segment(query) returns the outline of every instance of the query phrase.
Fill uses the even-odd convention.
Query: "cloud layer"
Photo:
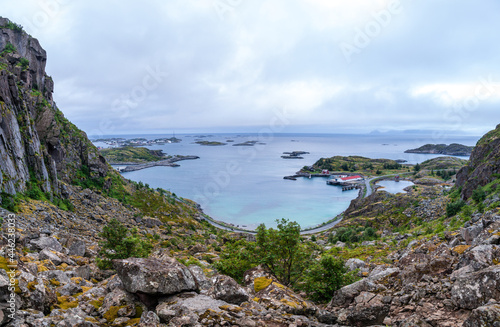
[[[71,120],[90,134],[113,134],[139,132],[226,131],[257,131],[275,121],[278,112],[287,112],[285,132],[366,132],[376,129],[431,129],[483,133],[500,122],[500,77],[498,56],[500,45],[496,36],[500,23],[495,14],[499,11],[500,4],[493,0],[482,1],[480,5],[467,1],[418,1],[361,0],[354,2],[335,0],[149,0],[138,2],[113,0],[107,1],[27,0],[22,3],[3,4],[1,15],[19,23],[31,34],[39,39],[49,54],[47,71],[56,81],[55,98],[59,106]]]

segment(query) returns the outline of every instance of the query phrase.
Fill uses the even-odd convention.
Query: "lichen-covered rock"
[[[377,292],[381,291],[386,290],[386,287],[377,283],[377,281],[381,280],[387,277],[392,276],[399,274],[400,270],[397,268],[388,268],[381,271],[377,271],[376,273],[372,274],[367,278],[365,278],[354,283],[343,287],[335,292],[331,301],[327,307],[328,310],[334,307],[346,306],[350,304],[357,296],[363,292]]]
[[[298,315],[312,316],[316,315],[319,309],[312,303],[305,300],[287,287],[279,283],[273,282],[266,288],[256,293],[253,300],[269,310],[269,309],[278,310],[287,313]]]
[[[35,239],[30,241],[30,245],[36,250],[40,251],[45,249],[52,250],[59,252],[62,252],[63,247],[62,246],[54,237],[40,237],[42,238]]]
[[[468,319],[464,322],[463,327],[479,327],[490,326],[495,327],[500,326],[500,303],[493,303],[474,309]]]
[[[135,293],[139,292],[151,295],[167,295],[179,293],[185,291],[198,291],[198,286],[193,275],[189,269],[172,258],[166,258],[162,261],[154,258],[130,258],[121,260],[114,260],[113,264],[125,288],[128,292]]]
[[[194,277],[198,285],[201,292],[207,292],[210,288],[212,286],[211,282],[205,275],[202,268],[196,265],[191,265],[187,268],[190,270]]]
[[[384,300],[383,296],[367,292],[363,292],[355,298],[355,304],[348,314],[347,319],[350,324],[354,326],[370,326],[382,324],[390,309],[390,303]]]
[[[468,273],[457,278],[451,291],[451,299],[457,308],[469,309],[471,310],[479,307],[487,303],[491,298],[500,302],[500,266],[492,266],[485,269],[475,272]]]
[[[113,323],[114,320],[119,317],[134,317],[136,313],[135,299],[133,295],[120,288],[115,288],[112,292],[107,294],[103,300],[102,305],[99,309],[99,313],[106,319],[108,323]]]
[[[238,284],[234,279],[228,276],[222,275],[217,275],[212,278],[212,286],[209,292],[216,299],[224,301],[230,303],[238,305],[248,300],[249,296],[245,289]]]

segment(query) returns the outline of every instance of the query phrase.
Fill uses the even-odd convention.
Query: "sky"
[[[452,134],[456,133],[480,135],[500,124],[500,63],[499,21],[500,2],[493,0],[470,1],[458,0],[355,0],[144,0],[140,1],[112,0],[31,0],[13,1],[1,0],[0,15],[22,25],[27,32],[38,39],[48,54],[47,72],[55,81],[54,97],[58,106],[71,121],[90,135],[211,132],[362,133],[397,130],[432,130]]]

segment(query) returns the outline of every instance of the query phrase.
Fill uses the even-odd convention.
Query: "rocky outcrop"
[[[38,41],[19,28],[12,28],[12,24],[8,19],[0,17],[0,182],[0,191],[10,194],[26,191],[29,183],[36,183],[42,192],[61,194],[59,181],[71,182],[75,175],[83,166],[88,167],[91,175],[105,177],[109,169],[104,159],[87,138],[85,134],[68,121],[57,107],[52,97],[54,86],[52,78],[46,75],[45,68],[47,57],[45,50],[41,47]],[[16,49],[12,52],[3,51],[7,45]]]
[[[477,187],[485,185],[497,178],[493,175],[500,173],[500,125],[498,125],[495,130],[489,132],[479,140],[471,154],[469,164],[458,172],[457,177],[456,185],[463,188],[461,194],[463,199],[467,199],[471,197],[473,192]]]

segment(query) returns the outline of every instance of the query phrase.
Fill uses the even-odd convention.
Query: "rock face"
[[[38,41],[20,29],[15,29],[7,18],[0,18],[0,54],[9,43],[17,49],[11,53],[3,53],[0,57],[0,190],[9,194],[26,191],[29,182],[37,180],[41,191],[60,194],[59,181],[70,182],[77,171],[84,166],[88,167],[90,174],[104,177],[108,170],[108,166],[103,158],[87,138],[85,134],[64,118],[52,98],[54,84],[51,78],[44,73],[47,57],[45,50],[41,47]],[[22,60],[27,60],[28,66],[22,66]]]
[[[498,125],[495,130],[489,132],[479,140],[471,155],[469,164],[458,172],[457,177],[456,185],[462,188],[462,198],[467,199],[471,197],[473,191],[479,186],[483,186],[497,178],[492,175],[500,173],[500,125]]]
[[[114,260],[113,264],[126,290],[132,293],[143,293],[153,295],[169,295],[187,291],[198,291],[198,286],[194,277],[189,269],[172,258],[161,260],[156,259],[132,258],[121,260]]]

